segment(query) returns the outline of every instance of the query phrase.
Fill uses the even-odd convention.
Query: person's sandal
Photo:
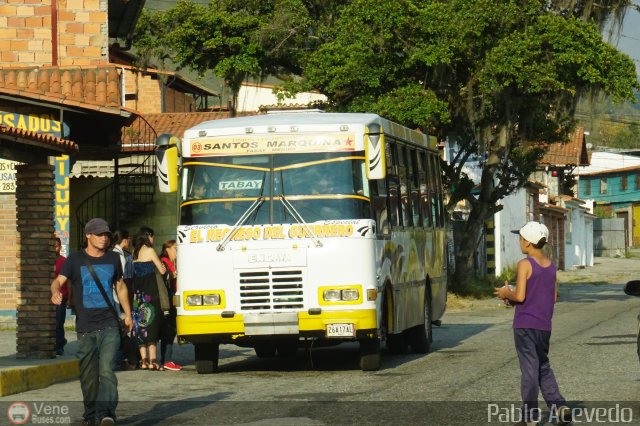
[[[141,360],[140,369],[146,370],[150,369],[150,365],[149,360],[148,358],[144,358]]]
[[[151,359],[150,361],[149,368],[150,370],[157,371],[164,371],[164,368],[158,364],[156,359]]]

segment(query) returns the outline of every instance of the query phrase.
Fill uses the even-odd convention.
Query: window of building
[[[584,195],[589,196],[587,195],[591,195],[591,179],[585,179],[584,182],[583,187],[584,191]]]
[[[606,194],[607,192],[607,178],[601,178],[600,181],[600,194]]]
[[[625,175],[620,177],[620,190],[622,191],[626,191],[628,188],[628,177]]]

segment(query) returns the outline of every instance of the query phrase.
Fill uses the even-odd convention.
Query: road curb
[[[0,371],[0,396],[5,396],[22,392],[43,388],[60,382],[77,379],[79,376],[79,361],[76,359],[45,364],[19,368],[7,368]]]

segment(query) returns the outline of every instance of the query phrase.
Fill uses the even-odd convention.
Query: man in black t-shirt
[[[52,302],[58,306],[61,302],[60,287],[69,280],[71,285],[71,292],[76,312],[76,326],[81,387],[83,395],[85,424],[106,426],[115,424],[115,412],[118,401],[117,379],[113,370],[116,352],[120,345],[120,333],[118,320],[114,305],[114,286],[124,315],[124,331],[129,332],[133,325],[127,289],[122,277],[122,267],[118,254],[107,250],[111,234],[107,222],[99,218],[93,218],[85,225],[85,233],[87,240],[87,248],[71,254],[63,266],[60,273],[51,284]],[[94,270],[99,283],[97,283],[88,265]]]

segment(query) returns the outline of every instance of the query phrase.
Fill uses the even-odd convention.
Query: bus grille
[[[303,279],[301,270],[266,270],[262,271],[240,272],[239,276],[240,300],[240,307],[242,311],[255,311],[300,309],[304,307],[303,292]]]

